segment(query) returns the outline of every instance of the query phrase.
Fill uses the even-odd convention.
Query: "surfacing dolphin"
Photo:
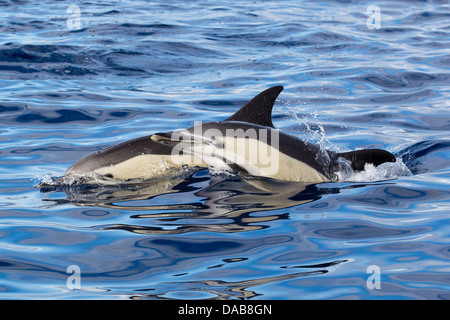
[[[355,171],[362,171],[367,163],[377,166],[383,163],[396,161],[395,156],[388,151],[377,149],[370,149],[340,153],[330,151],[275,129],[272,120],[272,109],[276,99],[282,90],[283,86],[275,86],[260,93],[229,118],[220,122],[210,122],[197,124],[186,130],[154,134],[127,141],[86,156],[69,168],[63,178],[56,179],[55,183],[78,184],[115,184],[145,181],[158,178],[185,174],[208,166],[217,169],[237,172],[244,175],[265,177],[279,180],[312,183],[335,181],[337,172],[343,160]]]

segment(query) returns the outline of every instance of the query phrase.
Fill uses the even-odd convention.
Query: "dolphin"
[[[302,140],[294,136],[282,132],[275,128],[272,122],[272,109],[275,101],[279,94],[283,90],[283,86],[275,86],[259,94],[232,116],[222,122],[215,122],[201,123],[185,130],[163,133],[156,133],[150,138],[154,141],[171,147],[173,155],[178,153],[173,150],[179,150],[179,154],[189,154],[200,161],[220,170],[233,171],[250,176],[256,176],[285,181],[308,183],[318,183],[338,180],[337,172],[345,165],[350,166],[353,171],[363,171],[367,163],[376,166],[386,162],[396,162],[396,157],[388,151],[377,149],[369,149],[340,153],[323,149],[322,147]]]
[[[74,164],[65,172],[64,177],[55,180],[56,183],[77,184],[113,184],[146,181],[157,178],[188,174],[205,167],[235,172],[243,175],[258,176],[280,180],[307,183],[315,183],[335,181],[340,164],[343,160],[355,171],[363,171],[365,165],[370,163],[376,166],[386,162],[396,162],[396,157],[388,151],[377,149],[369,149],[340,153],[323,149],[319,146],[302,140],[292,135],[286,134],[275,128],[272,122],[272,110],[276,99],[283,89],[283,86],[274,86],[257,95],[231,116],[223,121],[197,124],[188,129],[149,135],[120,143],[86,156]]]

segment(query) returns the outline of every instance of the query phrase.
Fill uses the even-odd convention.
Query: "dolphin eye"
[[[114,178],[113,174],[108,173],[110,174],[105,174],[104,177],[112,179]]]

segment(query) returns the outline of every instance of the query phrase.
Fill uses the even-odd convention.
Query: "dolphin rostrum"
[[[246,175],[273,178],[278,180],[311,183],[327,182],[336,180],[336,173],[339,169],[339,163],[345,162],[355,171],[362,171],[367,163],[377,166],[383,163],[396,161],[395,156],[388,151],[377,149],[368,149],[341,153],[325,150],[320,146],[304,141],[294,136],[282,132],[275,128],[272,122],[272,109],[276,99],[282,90],[283,86],[275,86],[264,91],[256,96],[230,117],[220,122],[197,123],[189,129],[150,135],[123,142],[86,156],[69,168],[59,182],[90,184],[94,183],[105,184],[144,181],[165,176],[178,175],[200,168],[211,167],[221,170],[233,171]]]

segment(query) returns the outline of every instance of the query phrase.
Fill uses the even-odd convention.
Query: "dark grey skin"
[[[397,158],[388,151],[377,149],[370,149],[341,153],[323,150],[318,146],[304,141],[294,136],[281,132],[274,128],[272,121],[272,110],[276,99],[282,90],[283,86],[275,86],[260,93],[229,118],[220,122],[210,122],[202,124],[202,132],[212,128],[224,133],[229,129],[255,130],[259,133],[261,129],[267,131],[269,139],[276,132],[279,136],[278,149],[282,160],[289,164],[294,163],[297,169],[292,172],[287,171],[280,175],[274,175],[274,179],[311,183],[332,181],[334,173],[338,166],[337,161],[342,158],[348,161],[354,171],[364,170],[364,166],[369,163],[377,166],[386,162],[395,162]],[[181,141],[175,137],[173,132],[155,134],[127,141],[86,156],[69,168],[63,178],[57,179],[58,182],[74,184],[113,184],[140,181],[144,181],[166,175],[176,174],[194,162],[184,163],[175,155],[197,157],[195,164],[199,167],[211,166],[223,159],[217,159],[213,157],[200,157],[192,150],[184,150],[180,152],[174,149]],[[264,176],[264,170],[259,171],[257,166],[248,167],[239,163],[227,163],[226,169],[245,174]],[[185,132],[198,145],[210,145],[215,142],[204,137],[192,135],[196,127],[192,127]],[[227,146],[223,144],[218,146],[217,151]],[[286,169],[286,165],[281,165],[282,170]]]

